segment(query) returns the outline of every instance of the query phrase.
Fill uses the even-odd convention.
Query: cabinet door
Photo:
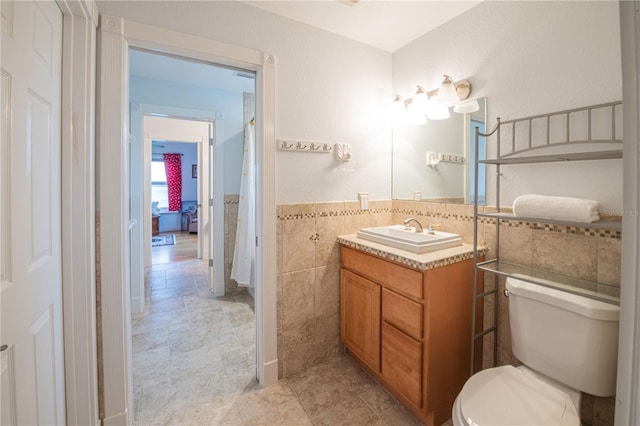
[[[422,408],[422,343],[417,341],[385,322],[382,323],[382,360],[381,373],[387,383],[411,402],[416,408]]]
[[[380,369],[380,286],[366,279],[347,270],[341,269],[341,339],[347,348],[377,373]]]

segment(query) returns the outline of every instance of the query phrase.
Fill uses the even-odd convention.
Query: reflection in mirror
[[[474,203],[475,128],[479,127],[480,132],[485,132],[486,116],[486,97],[478,100],[480,108],[477,112],[459,114],[450,109],[450,118],[443,120],[430,120],[424,125],[415,126],[397,122],[393,127],[392,182],[393,198],[403,200],[418,200],[453,203]],[[480,164],[478,180],[478,198],[479,204],[485,205],[486,181],[485,166]],[[485,138],[480,138],[479,145],[480,160],[486,158]]]

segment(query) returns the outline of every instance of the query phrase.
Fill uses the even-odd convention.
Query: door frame
[[[63,15],[61,147],[62,237],[62,281],[66,425],[99,424],[96,314],[95,163],[96,60],[97,45],[98,9],[94,0],[55,0]]]
[[[167,118],[208,123],[209,131],[200,138],[179,138],[175,141],[195,143],[197,147],[198,167],[203,171],[198,182],[198,203],[204,205],[208,196],[208,171],[211,166],[208,161],[208,141],[210,137],[210,129],[215,121],[218,129],[223,130],[222,113],[182,108],[164,105],[130,102],[130,138],[131,154],[130,161],[135,162],[133,170],[138,172],[129,176],[130,182],[139,185],[139,193],[131,194],[132,204],[130,208],[130,220],[135,223],[130,232],[131,244],[130,282],[132,314],[142,312],[145,304],[144,269],[151,265],[151,212],[150,189],[151,181],[149,165],[151,161],[151,141],[156,135],[150,135],[145,126],[145,118],[159,114],[161,119]],[[213,271],[210,267],[208,275],[211,287],[224,295],[224,260],[222,256],[213,257],[207,240],[208,232],[208,209],[201,209],[199,215],[203,219],[198,221],[198,259],[213,259]],[[224,235],[224,218],[222,213],[214,215],[214,235]],[[214,169],[214,179],[219,179],[222,184],[224,177],[220,166],[219,170]],[[224,197],[216,191],[214,202],[222,206]],[[166,139],[170,136],[165,135],[160,139]]]
[[[189,121],[195,121],[208,124],[207,134],[199,140],[185,138],[172,140],[166,138],[162,140],[177,142],[188,142],[197,144],[198,172],[200,176],[198,180],[198,194],[197,203],[203,206],[209,197],[208,192],[209,181],[207,172],[212,166],[208,160],[208,143],[212,124],[220,121],[221,113],[186,109],[167,106],[144,104],[132,104],[131,111],[133,117],[134,105],[138,105],[142,118],[142,126],[144,150],[142,165],[145,169],[152,160],[152,153],[151,141],[156,139],[155,135],[150,135],[144,124],[146,118],[158,113],[163,116],[158,119],[175,119]],[[149,219],[151,215],[151,195],[150,190],[151,180],[150,173],[146,173],[143,180],[144,190],[144,213],[143,217],[145,256],[144,267],[151,266],[151,223]],[[209,218],[208,212],[198,206],[198,219],[198,235],[197,259],[212,259],[207,242],[203,237],[209,235],[207,226]],[[224,175],[215,170],[214,178],[223,181]],[[215,222],[221,221],[224,230],[224,218],[214,217]],[[214,203],[223,202],[222,194],[219,200],[214,198]],[[214,265],[224,267],[224,262]],[[218,229],[217,222],[214,226],[214,230]]]
[[[640,253],[640,199],[638,195],[640,170],[640,43],[637,38],[640,33],[640,0],[633,1],[619,1],[622,65],[624,145],[623,160],[624,177],[623,182],[623,192],[624,196],[622,234],[622,267],[620,309],[620,321],[615,420],[615,425],[640,424],[640,380],[638,379],[640,371],[640,353],[639,344],[640,336]]]
[[[276,266],[275,167],[275,56],[262,52],[230,45],[203,38],[103,15],[101,19],[100,38],[99,100],[100,110],[97,146],[99,153],[98,191],[99,195],[102,334],[102,353],[104,400],[104,425],[129,423],[132,410],[131,338],[128,249],[128,160],[127,156],[128,132],[128,48],[135,47],[255,71],[256,75],[257,187],[256,231],[259,242],[257,247],[256,322],[257,375],[261,385],[266,386],[277,382]]]

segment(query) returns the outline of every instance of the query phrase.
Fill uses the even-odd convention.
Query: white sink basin
[[[462,240],[460,236],[456,234],[437,231],[427,232],[429,231],[416,232],[414,227],[407,230],[404,225],[391,225],[391,226],[364,228],[357,232],[357,237],[363,239],[414,253],[421,254],[462,245]]]

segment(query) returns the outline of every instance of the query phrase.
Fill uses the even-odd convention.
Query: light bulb
[[[427,114],[427,118],[430,120],[441,120],[448,119],[450,116],[449,110],[446,105],[439,102],[439,97],[437,96],[431,99],[429,107]]]
[[[458,103],[460,100],[457,94],[455,86],[453,81],[450,76],[444,75],[444,79],[439,89],[438,94],[438,103],[441,105],[450,106]]]
[[[453,110],[457,113],[472,113],[478,111],[480,108],[479,104],[477,100],[474,100],[462,103],[461,103],[454,106]]]

